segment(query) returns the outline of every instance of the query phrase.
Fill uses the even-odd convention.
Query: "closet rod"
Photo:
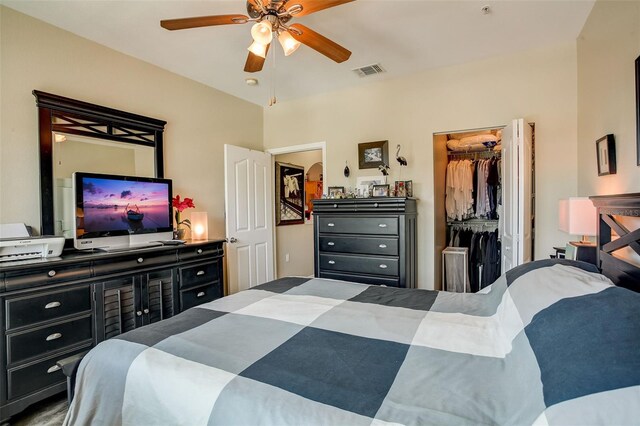
[[[471,158],[475,159],[482,158],[492,158],[501,156],[501,151],[496,151],[492,149],[490,150],[470,152],[467,151],[463,152],[458,152],[450,151],[447,153],[448,157],[453,158],[462,158],[466,159]]]

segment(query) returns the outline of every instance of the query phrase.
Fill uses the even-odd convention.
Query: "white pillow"
[[[485,134],[481,135],[478,135],[466,137],[461,139],[460,142],[465,145],[472,144],[489,144],[484,146],[489,147],[494,146],[498,139],[495,135],[489,134]]]

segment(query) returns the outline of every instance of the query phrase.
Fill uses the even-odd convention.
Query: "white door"
[[[532,260],[531,248],[532,244],[531,198],[532,184],[532,129],[523,119],[517,119],[503,129],[502,138],[502,173],[503,229],[501,245],[502,253],[502,269],[503,273],[521,264]]]
[[[225,215],[227,244],[226,249],[229,290],[230,294],[270,281],[274,279],[273,264],[273,211],[271,201],[273,197],[271,177],[271,154],[225,144]]]

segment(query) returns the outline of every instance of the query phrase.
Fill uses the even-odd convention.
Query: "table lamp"
[[[208,218],[206,212],[191,212],[191,240],[207,240],[208,236]]]
[[[597,235],[597,212],[595,207],[589,198],[585,197],[570,197],[572,198],[560,200],[559,207],[559,229],[569,234],[582,236],[580,243],[585,244],[592,244],[587,237]]]

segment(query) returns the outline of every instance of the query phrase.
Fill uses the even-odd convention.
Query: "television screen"
[[[172,231],[171,180],[162,179],[80,173],[75,173],[76,215],[76,239],[163,232]]]

